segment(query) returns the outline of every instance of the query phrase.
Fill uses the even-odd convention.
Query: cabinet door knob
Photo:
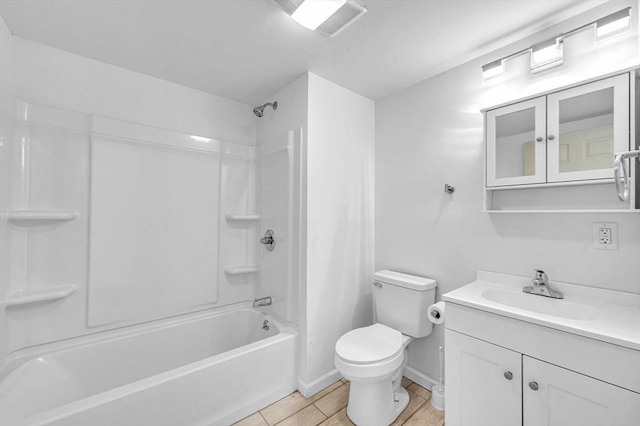
[[[540,142],[544,141],[544,138],[539,136],[539,137],[536,138],[537,143],[538,142]]]
[[[508,380],[512,380],[513,376],[512,372],[508,371],[504,373],[504,377]]]
[[[554,140],[555,138],[555,136],[553,135],[548,135],[548,139],[550,140]]]
[[[539,388],[539,386],[537,382],[533,381],[529,383],[530,390],[531,389],[537,391]]]

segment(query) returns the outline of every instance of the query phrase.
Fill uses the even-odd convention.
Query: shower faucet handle
[[[274,233],[272,229],[268,229],[265,233],[264,237],[260,239],[260,243],[263,244],[268,251],[273,251],[275,247]]]

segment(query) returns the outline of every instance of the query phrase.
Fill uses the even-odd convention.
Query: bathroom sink
[[[525,310],[534,313],[569,319],[587,321],[595,320],[598,316],[597,311],[591,307],[577,303],[571,302],[561,299],[555,299],[504,289],[488,289],[481,292],[481,297],[489,301],[510,307]]]
[[[442,298],[447,304],[447,308],[459,313],[460,307],[467,307],[497,315],[531,323],[637,350],[640,350],[640,295],[623,292],[556,281],[549,281],[550,287],[563,294],[564,299],[556,299],[522,292],[523,287],[531,286],[532,281],[531,277],[517,276],[479,270],[475,281],[444,294]]]

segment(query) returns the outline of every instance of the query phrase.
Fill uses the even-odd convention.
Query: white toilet
[[[415,338],[425,337],[431,333],[433,324],[428,320],[427,311],[429,306],[434,303],[436,280],[391,271],[383,270],[374,274],[373,294],[378,323],[353,330],[340,337],[336,344],[335,364],[338,371],[351,382],[347,410],[348,417],[358,426],[390,425],[408,404],[409,396],[401,385],[402,373],[407,361],[405,353],[407,345]]]

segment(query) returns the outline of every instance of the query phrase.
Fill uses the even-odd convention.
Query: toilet
[[[428,307],[435,301],[436,280],[385,270],[374,273],[373,295],[378,322],[370,326],[352,330],[340,337],[336,344],[335,357],[335,364],[338,371],[351,382],[347,410],[347,414],[353,423],[362,426],[391,424],[409,403],[409,395],[401,385],[403,370],[407,363],[406,348],[412,340],[430,335],[433,324],[427,319]]]

